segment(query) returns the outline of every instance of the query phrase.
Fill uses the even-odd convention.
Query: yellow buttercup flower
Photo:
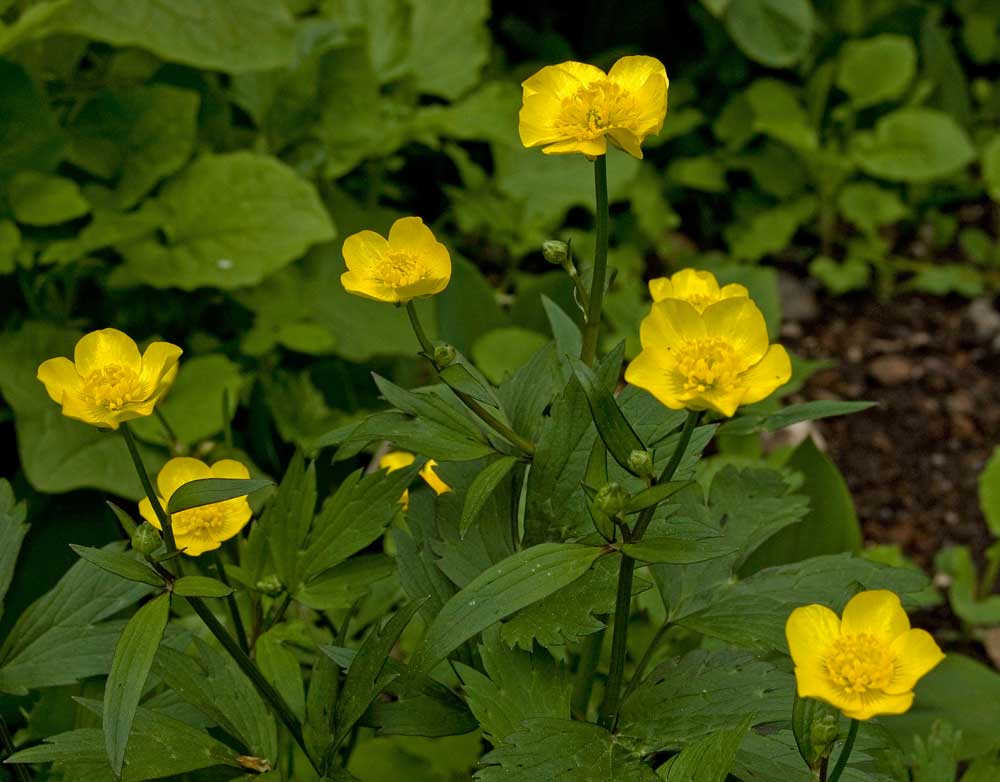
[[[847,603],[841,619],[827,607],[815,604],[795,609],[786,623],[786,636],[793,661],[799,696],[820,699],[841,710],[849,719],[866,720],[881,714],[902,714],[913,704],[915,683],[944,659],[944,655],[930,634],[923,630],[913,629],[897,595],[885,589],[861,592]]]
[[[252,517],[252,511],[245,495],[224,501],[201,506],[172,514],[171,523],[177,547],[190,556],[197,556],[205,552],[219,548],[221,543],[237,535]],[[177,457],[169,460],[157,475],[157,487],[160,504],[165,508],[174,492],[185,484],[198,479],[217,478],[246,479],[250,477],[247,467],[237,461],[229,459],[220,460],[210,466],[200,460],[190,457]],[[148,497],[139,502],[139,512],[144,519],[158,529],[162,529]]]
[[[62,406],[62,414],[68,417],[101,427],[117,429],[121,423],[152,414],[155,406],[166,393],[176,376],[181,349],[168,342],[153,342],[141,356],[135,342],[123,332],[109,328],[88,333],[76,343],[73,362],[64,357],[48,359],[38,367],[37,377],[44,385],[50,397]]]
[[[591,158],[606,154],[608,141],[636,158],[643,158],[641,145],[648,136],[658,134],[662,128],[667,108],[668,78],[663,64],[655,58],[644,56],[628,56],[618,60],[607,74],[595,66],[571,61],[543,68],[523,83],[523,103],[519,116],[519,133],[524,147],[542,146],[545,154],[583,153]]]
[[[380,458],[379,467],[390,472],[410,466],[415,460],[415,455],[405,451],[391,451]],[[429,459],[420,470],[419,476],[439,495],[452,491],[451,487],[442,480],[436,473],[434,469],[438,464],[435,460]],[[404,508],[408,510],[409,494],[405,489],[400,501]]]
[[[739,406],[761,401],[791,378],[791,364],[787,353],[781,345],[770,343],[763,315],[750,298],[726,298],[708,306],[701,312],[686,300],[668,299],[655,302],[640,328],[641,352],[628,366],[625,377],[628,382],[646,390],[670,409],[713,410],[727,417],[732,416]]]
[[[648,286],[654,302],[666,299],[677,299],[686,301],[701,313],[710,305],[727,298],[749,298],[749,291],[742,285],[733,283],[721,287],[713,274],[707,271],[701,271],[688,268],[677,272],[670,277],[663,277],[650,280]]]
[[[367,230],[349,236],[343,244],[343,255],[348,271],[342,274],[341,283],[347,292],[382,302],[401,303],[439,293],[447,287],[451,274],[451,260],[447,248],[437,240],[432,232],[419,217],[406,217],[395,221],[390,230],[388,239],[373,231]]]

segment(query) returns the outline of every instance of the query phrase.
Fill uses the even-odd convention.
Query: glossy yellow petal
[[[859,699],[856,706],[838,706],[847,718],[861,720],[867,720],[880,715],[891,715],[904,713],[911,708],[914,698],[914,692],[908,692],[895,695],[873,691]]]
[[[231,459],[224,459],[214,462],[211,466],[212,477],[232,479],[248,479],[250,475],[248,468],[239,461]]]
[[[218,549],[221,545],[221,541],[201,533],[191,533],[193,534],[179,535],[176,536],[176,544],[178,548],[183,550],[185,555],[194,557],[199,556],[206,552]]]
[[[519,112],[518,130],[522,145],[529,148],[564,140],[565,130],[560,127],[559,118],[563,110],[562,101],[550,94],[541,93],[525,96],[522,107]]]
[[[380,469],[386,469],[390,472],[410,466],[415,460],[415,455],[405,451],[392,451],[382,456],[379,462]]]
[[[544,67],[523,82],[522,86],[525,97],[537,94],[548,94],[559,100],[572,95],[577,92],[580,88],[605,79],[606,75],[601,69],[589,64],[572,61],[568,61],[560,64]]]
[[[668,408],[676,410],[685,408],[685,402],[683,395],[683,378],[678,378],[677,373],[665,368],[654,352],[650,350],[643,350],[627,366],[625,374],[625,382],[647,391]]]
[[[705,322],[694,307],[684,301],[673,299],[666,299],[653,304],[649,313],[640,325],[640,340],[645,349],[653,350],[657,355],[669,354],[677,344],[686,340],[702,339],[708,336]]]
[[[683,299],[691,303],[701,300],[714,302],[720,298],[720,290],[719,285],[714,275],[707,271],[687,268],[677,272],[670,277],[671,287],[671,298]]]
[[[731,283],[722,287],[719,293],[719,298],[749,298],[749,291],[745,286],[735,283]]]
[[[402,251],[417,254],[422,254],[430,251],[439,245],[431,229],[417,216],[399,218],[394,222],[390,230],[388,240],[390,248],[394,251]]]
[[[590,139],[580,139],[576,138],[551,144],[543,148],[543,154],[561,154],[580,153],[593,157],[604,155],[607,151],[607,140],[605,135]]]
[[[838,637],[841,631],[841,622],[834,611],[825,606],[814,604],[797,608],[791,612],[786,622],[785,633],[791,656],[796,666],[807,666],[821,658],[827,649]]]
[[[778,388],[786,384],[791,379],[792,369],[790,359],[784,347],[777,344],[769,345],[768,351],[762,359],[741,376],[741,383],[745,386],[746,390],[740,404],[752,404],[766,398]]]
[[[646,136],[660,133],[667,109],[667,98],[669,83],[665,68],[659,60],[646,56],[628,56],[618,60],[608,73],[609,80],[615,83],[634,96],[639,112],[634,121],[637,126],[633,128],[643,140]]]
[[[909,619],[901,604],[899,597],[893,592],[886,590],[868,590],[855,595],[846,605],[842,617],[842,631],[846,634],[859,634],[866,633],[874,635],[890,643],[910,629]]]
[[[707,335],[722,340],[732,347],[744,369],[751,367],[763,358],[769,347],[769,340],[765,319],[757,307],[750,299],[733,298],[721,300],[708,306],[703,313]]]
[[[94,404],[90,401],[74,394],[65,394],[62,400],[62,414],[66,417],[103,428],[117,429],[122,420],[131,420],[121,418],[122,410],[116,411],[110,411],[103,407]],[[137,413],[131,418],[140,417]]]
[[[638,136],[631,130],[627,128],[617,128],[609,131],[608,136],[615,145],[627,153],[638,159],[643,159],[643,153],[641,148],[642,138]]]
[[[171,459],[163,466],[157,478],[157,487],[161,495],[168,501],[179,487],[193,480],[209,478],[213,477],[212,471],[207,464],[193,457],[176,457]]]
[[[360,272],[349,271],[342,274],[340,279],[342,286],[347,292],[375,301],[390,303],[400,302],[397,292],[389,286],[373,283],[371,279]]]
[[[390,250],[388,241],[376,232],[365,229],[346,238],[342,247],[342,253],[347,269],[362,274],[377,265],[383,262]]]
[[[692,410],[712,410],[725,417],[732,417],[743,402],[745,390],[742,385],[731,386],[721,385],[694,396],[685,406]]]
[[[899,636],[892,642],[891,648],[896,657],[895,672],[892,681],[886,690],[889,694],[901,694],[913,689],[918,680],[939,664],[945,656],[931,635],[923,629],[910,629]]]
[[[161,529],[161,525],[153,509],[150,501],[147,497],[143,497],[138,504],[138,510],[141,517],[157,529]]]
[[[145,398],[153,397],[160,398],[166,393],[177,374],[179,359],[183,352],[181,348],[168,342],[154,342],[147,347],[141,359],[141,371],[139,375],[139,387]]]
[[[141,359],[137,345],[128,335],[116,329],[108,328],[88,333],[82,337],[75,346],[74,361],[78,372],[83,378],[96,369],[111,365],[116,365],[131,370],[137,374],[141,371]]]
[[[46,360],[37,369],[37,379],[43,383],[48,394],[53,401],[61,404],[65,395],[73,395],[78,394],[81,386],[81,379],[74,364],[67,358],[59,357]]]
[[[440,478],[434,470],[438,463],[432,459],[427,461],[419,473],[422,479],[434,490],[436,494],[440,495],[452,491],[451,487]]]

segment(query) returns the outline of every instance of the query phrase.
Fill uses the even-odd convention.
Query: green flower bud
[[[569,249],[567,243],[557,240],[545,240],[542,245],[542,253],[544,258],[549,262],[556,265],[562,265],[567,261]]]
[[[818,748],[832,748],[832,746],[837,739],[839,732],[839,722],[836,716],[830,714],[826,714],[811,725],[810,730],[810,737],[813,747]]]
[[[653,455],[649,450],[637,450],[630,451],[628,458],[628,465],[633,474],[643,477],[651,476],[653,473]]]
[[[456,350],[451,344],[440,344],[435,347],[433,359],[435,364],[439,369],[443,369],[451,365],[456,360]]]
[[[610,482],[599,489],[595,497],[595,503],[600,510],[610,516],[615,515],[623,511],[626,506],[629,499],[629,495],[621,485],[615,482]]]
[[[796,694],[793,701],[792,716],[793,733],[801,756],[808,766],[815,771],[819,768],[824,758],[830,757],[838,737],[840,720],[840,714],[837,709],[824,702],[809,698],[801,698]]]
[[[255,584],[255,590],[272,597],[275,597],[283,592],[283,585],[279,578],[274,573],[264,577]]]
[[[155,552],[160,546],[162,541],[159,531],[146,521],[138,526],[131,539],[131,544],[133,549],[143,555],[149,555]]]

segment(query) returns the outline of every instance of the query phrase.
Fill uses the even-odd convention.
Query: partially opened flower
[[[219,548],[222,543],[238,534],[251,518],[252,511],[245,495],[228,500],[188,509],[171,515],[171,523],[177,547],[190,556],[197,556],[205,552]],[[166,508],[172,495],[182,486],[194,480],[212,478],[246,479],[250,477],[247,467],[237,461],[229,459],[220,460],[210,465],[191,457],[177,457],[169,460],[157,475],[157,487],[160,504]],[[149,499],[144,497],[139,504],[139,511],[143,518],[158,529],[163,529]]]
[[[701,313],[710,305],[727,298],[749,298],[749,291],[742,285],[733,283],[721,287],[712,273],[688,268],[677,272],[669,277],[656,278],[649,281],[649,290],[654,302],[666,299],[677,299],[686,301]]]
[[[380,458],[379,467],[390,472],[410,466],[415,460],[414,454],[404,451],[391,451]],[[435,460],[429,459],[420,470],[419,474],[424,481],[439,495],[452,491],[451,487],[442,480],[436,473],[434,468],[438,465]],[[408,490],[405,490],[400,500],[406,510],[408,509],[409,497]]]
[[[542,146],[545,154],[582,153],[591,158],[606,154],[608,141],[637,158],[643,158],[641,146],[648,136],[658,134],[662,128],[667,108],[668,78],[663,64],[655,58],[644,56],[628,56],[618,60],[607,74],[595,66],[571,61],[543,68],[523,83],[523,103],[519,116],[519,132],[524,147]]]
[[[390,230],[388,239],[373,231],[367,230],[349,236],[343,244],[343,255],[348,271],[342,274],[341,283],[347,292],[381,302],[401,303],[439,293],[447,287],[451,274],[451,260],[447,248],[437,240],[432,232],[419,217],[405,217],[395,221]]]
[[[666,299],[655,302],[640,328],[642,351],[628,366],[625,377],[628,382],[646,390],[670,409],[712,410],[728,417],[733,415],[739,406],[761,401],[791,378],[791,364],[787,353],[781,345],[770,344],[765,321],[760,311],[749,297],[724,298],[700,311],[686,300]]]
[[[820,699],[839,709],[850,719],[865,720],[881,714],[898,714],[906,712],[913,703],[915,683],[944,659],[944,655],[930,634],[923,630],[913,629],[897,595],[884,589],[859,593],[847,603],[841,619],[827,607],[815,604],[795,609],[786,622],[786,636],[795,667],[795,674],[799,696]]]
[[[39,366],[37,376],[53,400],[61,405],[65,416],[104,428],[117,429],[121,423],[152,414],[155,406],[166,393],[176,376],[181,349],[168,342],[153,342],[141,356],[135,341],[121,331],[109,328],[88,333],[76,343],[73,362],[64,357],[48,359]]]

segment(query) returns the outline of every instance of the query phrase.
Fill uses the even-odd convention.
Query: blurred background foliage
[[[454,343],[497,383],[549,337],[542,294],[576,313],[568,276],[541,259],[542,240],[567,239],[585,271],[593,249],[591,168],[579,157],[546,157],[522,148],[516,132],[521,80],[545,64],[579,58],[605,67],[625,53],[660,57],[671,75],[670,106],[664,131],[648,143],[645,163],[615,152],[609,158],[614,278],[606,307],[606,346],[625,338],[631,354],[646,303],[645,280],[693,264],[749,286],[776,330],[781,316],[775,269],[813,276],[834,294],[868,288],[886,297],[904,289],[977,296],[1000,284],[997,203],[1000,198],[1000,3],[995,0],[704,0],[700,2],[564,3],[464,0],[175,0],[169,8],[154,0],[0,0],[0,468],[39,520],[8,601],[7,622],[73,559],[63,543],[108,539],[115,525],[92,490],[134,499],[141,493],[118,441],[61,416],[33,376],[42,358],[68,354],[83,331],[113,325],[144,341],[165,338],[186,349],[180,376],[164,408],[173,436],[152,419],[136,424],[153,468],[172,452],[219,456],[237,449],[262,472],[277,474],[291,450],[381,404],[368,372],[373,369],[406,385],[423,380],[403,311],[349,296],[340,288],[342,238],[366,227],[384,232],[397,216],[419,213],[451,248],[455,270],[448,292],[421,305],[431,332]]]

